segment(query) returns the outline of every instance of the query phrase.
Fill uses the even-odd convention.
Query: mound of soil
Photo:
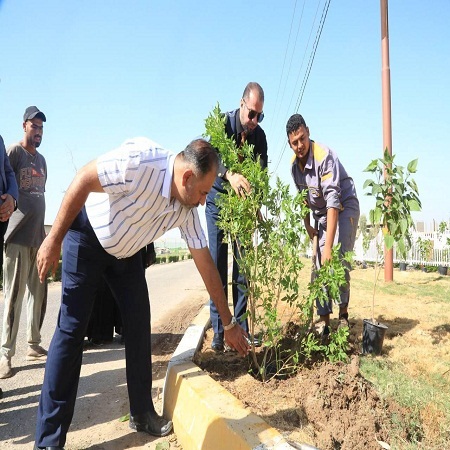
[[[351,335],[352,351],[351,364],[322,362],[316,362],[309,367],[305,366],[297,375],[286,379],[272,379],[264,384],[248,373],[251,360],[241,358],[234,352],[228,351],[219,355],[210,349],[212,333],[209,329],[202,349],[196,357],[196,363],[212,377],[239,399],[252,411],[278,430],[288,441],[308,443],[324,450],[373,450],[379,450],[389,440],[390,420],[392,413],[403,414],[399,407],[380,398],[369,382],[359,374],[359,359],[354,342],[355,336]]]

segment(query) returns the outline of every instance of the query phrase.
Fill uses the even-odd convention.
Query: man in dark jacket
[[[267,167],[267,142],[265,133],[259,124],[263,119],[264,92],[261,86],[255,82],[249,82],[246,87],[241,99],[239,108],[226,113],[227,119],[225,126],[226,135],[235,140],[237,147],[241,146],[245,142],[254,146],[255,158],[258,154],[263,168]],[[216,198],[219,193],[226,193],[225,184],[229,183],[238,196],[243,196],[252,189],[248,181],[242,174],[230,172],[224,165],[220,163],[218,175],[212,188],[207,197],[205,210],[207,223],[209,248],[213,259],[219,271],[226,296],[228,297],[227,286],[228,264],[228,245],[223,242],[225,233],[216,225],[219,215],[219,209],[216,204]],[[248,330],[247,320],[242,318],[247,309],[247,297],[245,293],[247,282],[245,278],[240,272],[238,264],[238,242],[233,242],[233,248],[234,256],[233,260],[232,289],[234,312],[234,317],[247,332]],[[214,335],[211,347],[218,352],[224,350],[224,329],[227,330],[227,324],[223,325],[214,303],[210,301],[210,314]]]

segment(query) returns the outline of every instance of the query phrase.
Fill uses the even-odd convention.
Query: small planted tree
[[[411,213],[422,209],[417,185],[410,175],[416,173],[418,160],[410,161],[406,168],[395,163],[395,156],[390,154],[386,148],[383,158],[373,160],[364,171],[372,174],[375,179],[367,179],[364,184],[364,189],[371,189],[366,194],[375,198],[375,207],[369,211],[369,221],[376,227],[381,227],[384,245],[388,249],[392,249],[395,243],[399,256],[406,259],[406,254],[411,245],[411,237],[410,230],[414,228],[414,224]],[[376,286],[378,275],[379,258],[376,256],[375,267],[375,276],[372,300],[372,324],[377,325],[374,311]]]
[[[218,104],[206,120],[206,133],[210,138],[210,143],[218,149],[223,162],[230,171],[240,173],[247,178],[252,188],[243,198],[236,195],[231,187],[227,185],[228,193],[217,198],[220,211],[218,226],[224,230],[226,238],[231,242],[239,242],[239,266],[248,283],[247,292],[247,311],[250,335],[256,335],[257,329],[264,348],[262,359],[257,359],[254,346],[251,353],[254,369],[263,381],[268,378],[267,368],[275,366],[279,372],[283,370],[282,366],[292,366],[292,361],[282,361],[281,346],[283,335],[283,324],[287,321],[280,318],[281,303],[286,304],[287,310],[301,318],[303,309],[298,280],[298,275],[303,266],[299,244],[306,231],[303,225],[303,219],[308,212],[303,195],[289,195],[289,188],[278,179],[274,188],[270,187],[268,170],[262,169],[259,160],[254,158],[252,147],[246,143],[237,150],[234,140],[227,137],[224,130],[225,118]]]
[[[423,261],[429,262],[432,260],[433,254],[433,242],[431,239],[427,239],[419,237],[416,242],[416,244],[418,248],[420,256]],[[426,272],[426,266],[423,264],[421,264],[422,270]]]
[[[252,368],[261,380],[265,380],[274,375],[284,375],[295,372],[298,366],[301,348],[287,348],[283,344],[286,332],[286,324],[293,322],[300,323],[300,329],[307,333],[311,319],[312,309],[312,296],[300,293],[299,274],[303,267],[302,254],[306,232],[304,225],[304,217],[310,212],[305,203],[305,193],[290,194],[288,185],[283,184],[280,179],[276,179],[274,188],[270,185],[268,169],[262,169],[259,160],[254,158],[252,147],[246,143],[237,150],[234,140],[227,137],[224,125],[226,119],[217,105],[206,121],[206,133],[210,138],[211,144],[218,149],[225,166],[232,172],[238,172],[247,178],[252,188],[244,197],[238,197],[229,185],[227,195],[220,195],[217,200],[220,210],[218,225],[225,233],[229,242],[238,242],[240,251],[238,256],[240,269],[247,281],[247,314],[250,335],[259,335],[264,349],[257,355],[254,345],[251,352]],[[299,338],[295,340],[301,347],[303,339]]]
[[[446,233],[449,229],[448,222],[444,221],[440,221],[438,228],[438,237],[439,241],[443,244],[441,255],[441,261],[439,265],[438,270],[441,275],[447,275],[450,258],[449,259],[450,253],[450,238],[446,237]]]

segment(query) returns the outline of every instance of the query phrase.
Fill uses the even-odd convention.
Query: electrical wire
[[[318,3],[308,37],[308,39],[303,56],[302,60],[294,86],[293,91],[296,92],[299,80],[306,58],[308,49],[310,46],[311,37],[312,37],[319,11],[320,3]],[[284,132],[280,131],[280,135],[283,136],[283,148],[282,148],[277,161],[276,168],[278,168],[285,150],[287,146],[286,141],[284,138]],[[294,97],[294,94],[292,94],[289,103],[288,107],[286,108],[286,112],[284,116],[284,120],[286,120],[288,116],[292,115],[291,109],[292,101]]]
[[[296,1],[294,7],[288,39],[280,78],[277,92],[275,101],[275,105],[270,127],[270,131],[271,133],[274,123],[275,117],[277,117],[278,111],[277,112],[278,101],[280,90],[282,84],[285,66],[291,38],[297,4],[297,0]],[[282,95],[281,94],[280,107],[283,102],[284,95],[289,77],[295,52],[298,37],[301,26],[305,4],[306,0],[304,0],[303,6],[298,26],[293,49],[290,60]]]
[[[274,113],[272,116],[271,124],[270,127],[272,128],[274,117],[276,117],[276,112],[279,94],[282,81],[284,72],[285,65],[287,57],[288,50],[291,37],[292,31],[295,15],[297,0],[295,2],[295,3],[289,32],[288,39],[284,56],[282,68],[276,96],[275,101]]]
[[[331,0],[328,0],[324,8],[319,26],[318,34],[316,35],[316,39],[313,45],[313,51],[310,57],[307,70],[299,95],[295,110],[295,112],[298,112],[301,102],[312,67],[317,49],[319,43],[323,28],[327,15],[329,7]]]
[[[329,7],[331,0],[327,0],[324,6],[315,39],[308,64],[302,84],[300,89],[295,108],[296,114],[299,110],[300,106],[306,87],[312,67],[317,49],[320,39],[327,15]],[[281,152],[273,172],[276,172],[280,164],[285,151],[287,147],[287,142],[285,141]]]

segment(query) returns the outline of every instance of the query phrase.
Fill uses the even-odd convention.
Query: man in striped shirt
[[[56,270],[63,240],[62,303],[58,321],[49,351],[38,412],[35,448],[63,448],[74,409],[82,357],[83,341],[97,288],[105,279],[119,305],[123,321],[126,351],[126,365],[128,392],[130,404],[130,427],[157,436],[165,436],[172,431],[172,422],[160,417],[155,411],[151,396],[152,385],[149,299],[140,249],[174,227],[179,227],[210,295],[214,300],[228,330],[225,336],[228,344],[244,356],[249,350],[245,331],[236,324],[228,307],[220,278],[209,252],[196,207],[203,204],[217,174],[218,164],[217,154],[208,142],[202,139],[194,140],[178,156],[163,149],[157,144],[145,138],[138,138],[126,142],[120,147],[89,163],[79,171],[66,193],[52,228],[39,250],[37,262],[40,279],[44,280],[49,269]]]

